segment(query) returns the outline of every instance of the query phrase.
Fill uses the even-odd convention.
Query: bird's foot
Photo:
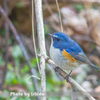
[[[65,78],[67,82],[69,82],[69,78],[71,74],[72,71],[70,71],[70,72]]]

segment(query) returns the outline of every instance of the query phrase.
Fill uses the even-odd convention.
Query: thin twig
[[[7,15],[1,6],[0,7],[0,11],[2,14],[2,15],[5,19],[9,25],[12,31],[15,36],[15,37],[18,42],[24,56],[27,63],[28,64],[31,75],[34,75],[35,70],[33,69],[32,68],[30,64],[28,55],[23,44],[22,43],[20,38],[13,24],[10,19],[9,19]],[[33,85],[35,89],[36,93],[38,90],[38,88],[36,79],[32,77]]]
[[[34,3],[33,0],[32,1],[32,30],[33,42],[35,53],[36,58],[37,62],[38,69],[39,71],[39,75],[40,73],[40,68],[37,55],[36,46],[35,40],[34,29],[34,6],[33,8]],[[40,99],[37,95],[36,99],[37,97],[37,100],[41,100]]]
[[[59,19],[61,28],[61,32],[63,32],[63,27],[62,23],[60,10],[59,7],[58,1],[56,0],[56,3],[59,15]]]
[[[37,26],[38,38],[39,46],[40,54],[42,55],[46,55],[45,43],[44,32],[43,20],[42,11],[42,0],[34,0],[35,2],[35,6],[36,18]],[[46,82],[45,69],[45,60],[43,56],[40,57],[40,61],[41,75],[41,91],[42,93],[46,93]],[[46,100],[46,99],[45,95],[44,97],[41,97],[41,100]]]
[[[40,68],[37,55],[36,45],[35,40],[34,27],[34,4],[33,0],[32,1],[32,30],[33,42],[35,53],[36,58],[37,62],[37,64],[39,72],[40,74]]]

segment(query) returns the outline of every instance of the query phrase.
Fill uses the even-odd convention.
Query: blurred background
[[[40,80],[36,80],[35,84],[36,84],[34,89],[34,84],[31,77],[28,82],[32,82],[32,84],[28,84],[26,80],[34,71],[35,76],[36,76],[40,77],[39,72],[37,65],[33,46],[32,33],[32,22],[31,17],[32,19],[31,6],[31,0],[0,0],[0,54],[0,92],[1,90],[4,95],[0,95],[0,100],[40,100],[40,98],[32,97],[8,97],[10,92],[14,91],[15,92],[35,92],[35,90],[40,91],[40,84],[41,84]],[[61,15],[63,26],[64,33],[74,40],[81,46],[83,50],[93,64],[94,63],[99,69],[100,67],[100,1],[98,0],[58,0],[59,6],[60,7]],[[46,81],[47,95],[47,100],[72,100],[85,100],[87,99],[83,97],[85,96],[80,95],[76,89],[69,84],[61,77],[56,73],[55,72],[51,66],[47,65],[46,66]],[[72,78],[91,94],[96,100],[100,100],[100,87],[100,72],[97,70],[85,64],[78,68],[78,69],[74,70],[72,74]],[[49,33],[53,34],[55,32],[61,31],[60,29],[59,16],[56,3],[55,0],[42,0],[43,6],[43,11],[44,27],[46,42],[46,48],[48,56],[49,56],[49,49],[51,40],[47,33]],[[16,29],[18,35],[14,34],[10,27],[4,18],[3,13],[1,15],[2,9],[3,8]],[[27,53],[25,57],[22,52],[23,45],[19,46],[20,41],[17,41],[17,40],[19,36],[24,46]],[[34,17],[35,29],[35,35],[37,50],[39,53],[37,37],[36,22],[35,18]],[[77,93],[76,97],[73,92]],[[27,54],[29,57],[29,59],[27,59]],[[5,18],[7,19],[7,15]],[[64,95],[61,93],[65,93]],[[35,16],[35,11],[34,14]]]

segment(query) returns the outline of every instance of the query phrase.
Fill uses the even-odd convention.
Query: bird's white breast
[[[67,69],[67,71],[76,69],[76,67],[75,67],[77,64],[75,61],[74,66],[70,66],[69,63],[70,63],[69,60],[68,60],[62,56],[62,52],[58,49],[53,47],[53,44],[51,44],[50,51],[50,56],[51,58],[57,66],[61,68],[66,71]]]

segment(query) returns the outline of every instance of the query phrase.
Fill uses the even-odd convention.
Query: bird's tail
[[[98,69],[93,63],[92,66],[98,70],[100,70],[100,69]]]

